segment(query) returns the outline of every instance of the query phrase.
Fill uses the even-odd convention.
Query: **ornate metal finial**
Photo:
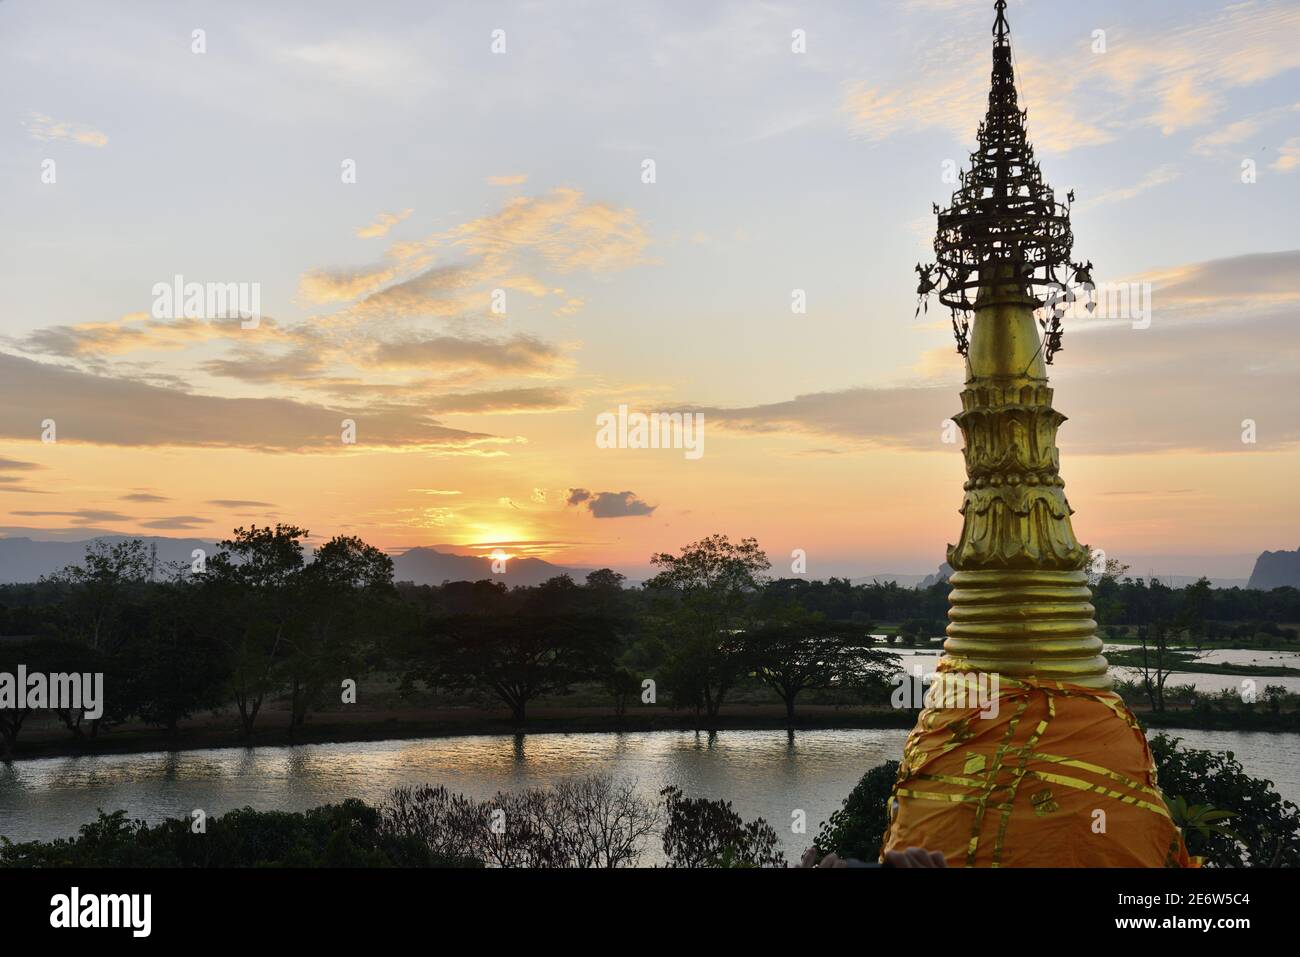
[[[1005,16],[1007,5],[1007,0],[999,0],[995,3],[996,17],[994,28],[994,35],[998,40],[1000,44],[1006,40],[1009,34],[1010,30],[1008,22]]]
[[[991,82],[987,117],[978,129],[978,148],[970,154],[970,169],[962,173],[948,209],[938,211],[938,229],[934,244],[936,263],[921,268],[935,272],[932,288],[952,313],[959,354],[967,355],[969,326],[976,306],[971,293],[995,284],[1003,294],[1022,295],[1043,313],[1041,320],[1046,361],[1050,363],[1061,346],[1060,303],[1072,272],[1080,271],[1071,261],[1073,242],[1068,206],[1057,202],[1053,190],[1045,183],[1026,133],[1026,113],[1018,106],[1005,0],[997,0]]]

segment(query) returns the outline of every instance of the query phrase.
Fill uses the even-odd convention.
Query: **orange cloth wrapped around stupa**
[[[1157,787],[1153,759],[1144,735],[1130,711],[1115,693],[1057,682],[940,672],[929,690],[926,708],[908,739],[890,807],[891,824],[884,841],[885,851],[919,847],[943,852],[950,866],[1125,867],[1190,866],[1187,851]],[[986,694],[977,697],[977,682]]]

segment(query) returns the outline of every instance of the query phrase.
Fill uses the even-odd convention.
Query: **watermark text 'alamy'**
[[[704,413],[653,413],[629,412],[627,404],[619,405],[617,412],[602,412],[596,416],[597,431],[596,446],[603,449],[683,449],[687,459],[695,460],[703,456],[704,434]]]

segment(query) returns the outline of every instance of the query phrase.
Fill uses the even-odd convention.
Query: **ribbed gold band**
[[[972,570],[952,573],[949,616],[945,646],[946,670],[995,672],[1013,677],[1063,681],[1089,688],[1108,689],[1112,686],[1097,630],[1086,571]]]

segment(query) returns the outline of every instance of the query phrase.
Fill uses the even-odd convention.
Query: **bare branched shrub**
[[[597,775],[564,780],[549,789],[532,788],[517,792],[499,792],[488,801],[476,802],[441,787],[404,788],[393,791],[382,809],[384,826],[393,834],[421,839],[438,857],[455,860],[471,858],[491,866],[506,868],[575,868],[636,866],[648,837],[657,831],[661,821],[659,805],[639,798],[633,781]]]
[[[553,821],[551,792],[545,789],[532,788],[519,792],[499,792],[490,800],[480,805],[480,813],[492,822],[487,831],[482,850],[483,856],[489,865],[507,868],[554,868],[573,866],[566,863],[558,822]]]
[[[488,822],[480,813],[480,805],[461,794],[449,792],[444,786],[432,787],[400,788],[393,790],[381,808],[382,826],[386,831],[397,836],[418,838],[437,856],[448,860],[484,860],[483,850]]]
[[[646,802],[636,795],[634,780],[625,779],[615,780],[606,774],[564,780],[552,792],[559,820],[564,822],[561,834],[570,866],[610,868],[636,865],[646,841],[658,828],[662,818],[658,804]]]

